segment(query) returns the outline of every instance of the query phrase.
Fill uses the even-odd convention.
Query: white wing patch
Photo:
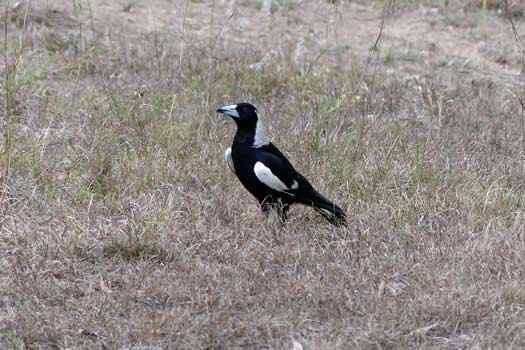
[[[233,173],[235,173],[235,170],[233,160],[231,154],[231,148],[227,148],[224,154],[224,158],[227,163],[228,166]]]
[[[290,190],[277,176],[272,173],[272,171],[261,162],[256,162],[254,169],[255,174],[258,179],[263,183],[272,189],[276,191],[285,192]],[[298,188],[298,184],[295,179],[291,189],[295,189]]]
[[[291,189],[295,190],[298,189],[299,185],[297,181],[295,179],[292,184]]]

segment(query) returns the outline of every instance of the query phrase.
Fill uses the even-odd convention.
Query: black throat
[[[254,127],[250,128],[240,127],[238,127],[233,141],[233,147],[237,146],[248,147],[253,147],[255,136],[256,131]]]

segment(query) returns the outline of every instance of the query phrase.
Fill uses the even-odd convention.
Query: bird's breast
[[[255,152],[253,151],[243,149],[239,150],[232,147],[231,159],[232,159],[236,172],[235,173],[240,181],[247,190],[260,200],[268,195],[268,190],[264,184],[259,180],[255,173],[255,169],[257,161]]]

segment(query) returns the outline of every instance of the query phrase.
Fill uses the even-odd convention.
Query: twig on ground
[[[390,9],[393,5],[394,0],[391,0],[387,3],[386,1],[384,4],[381,15],[381,20],[379,28],[379,31],[373,46],[371,47],[371,51],[377,51],[381,40],[384,28],[386,15],[388,9]]]

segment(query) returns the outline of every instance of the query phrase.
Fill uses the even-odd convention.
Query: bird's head
[[[238,134],[248,135],[252,147],[259,147],[270,144],[270,140],[266,134],[264,125],[258,117],[256,107],[249,103],[239,103],[237,104],[224,106],[218,109],[217,112],[230,117],[234,120],[238,128]]]
[[[258,120],[257,111],[256,107],[249,103],[239,103],[236,104],[224,106],[218,109],[217,108],[217,112],[223,114],[232,118],[240,128],[255,128],[257,124]]]

